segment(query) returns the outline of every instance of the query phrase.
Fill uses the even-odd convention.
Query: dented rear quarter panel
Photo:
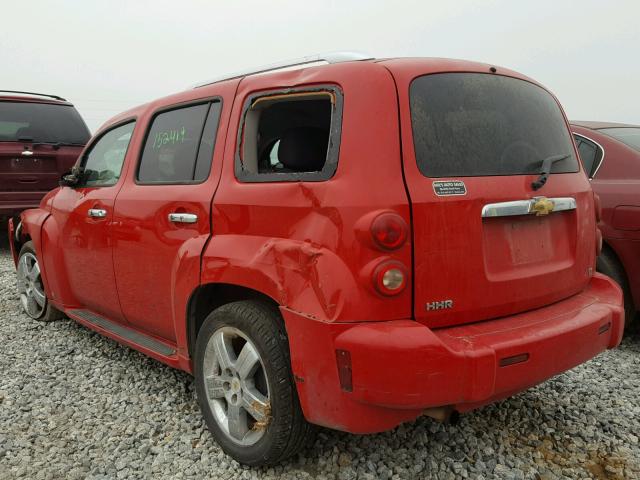
[[[320,68],[243,78],[237,93],[227,136],[222,176],[212,207],[213,235],[203,255],[202,283],[228,283],[255,289],[271,297],[280,305],[305,314],[311,319],[326,322],[406,318],[411,316],[411,284],[398,296],[384,298],[373,291],[368,266],[387,257],[399,260],[411,268],[411,242],[394,252],[382,252],[368,245],[358,233],[357,221],[376,210],[397,211],[410,226],[410,212],[402,175],[397,104],[394,81],[388,71],[376,63],[330,65]],[[234,171],[234,160],[243,107],[248,97],[258,92],[326,84],[338,86],[344,97],[340,151],[337,169],[331,180],[315,182],[275,182],[245,183],[237,181]]]

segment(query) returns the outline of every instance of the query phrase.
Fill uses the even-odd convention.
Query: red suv
[[[601,253],[597,260],[597,270],[615,279],[622,287],[624,294],[626,326],[631,326],[640,304],[640,126],[605,122],[576,122],[571,124],[577,146],[587,174],[590,179],[593,190],[599,196],[602,212],[602,219],[599,224],[604,240],[604,245]]]
[[[298,451],[313,434],[312,424],[355,433],[382,432],[424,414],[442,419],[509,396],[585,361],[620,342],[624,320],[620,287],[594,270],[598,245],[593,192],[581,168],[567,121],[557,100],[545,88],[518,73],[484,64],[440,59],[365,59],[342,55],[305,58],[295,65],[238,74],[132,109],[111,120],[94,136],[62,187],[45,196],[39,208],[24,212],[11,235],[22,305],[31,318],[50,320],[64,313],[74,320],[175,367],[194,374],[199,402],[209,428],[224,450],[240,462],[255,465],[276,463]]]
[[[45,193],[58,186],[60,176],[73,166],[90,136],[89,130],[74,106],[61,97],[27,92],[0,90],[0,216],[14,216],[24,209],[37,207]]]

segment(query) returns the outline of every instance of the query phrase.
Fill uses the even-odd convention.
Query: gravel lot
[[[66,320],[48,324],[36,323],[20,312],[15,288],[14,271],[4,238],[0,257],[0,478],[42,479],[184,478],[378,479],[431,478],[540,479],[565,478],[640,478],[640,338],[636,333],[617,350],[605,353],[591,362],[516,397],[463,416],[458,426],[442,425],[425,417],[381,435],[357,436],[323,430],[313,448],[284,466],[270,469],[246,469],[222,454],[204,426],[196,403],[192,378]]]

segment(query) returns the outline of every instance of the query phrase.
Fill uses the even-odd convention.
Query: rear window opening
[[[552,173],[571,173],[579,171],[571,137],[561,110],[553,97],[543,89],[527,81],[496,75],[477,73],[445,73],[421,76],[413,81],[410,88],[411,116],[416,160],[421,173],[428,177],[451,177],[538,174],[545,157],[568,154],[568,158],[553,164]]]
[[[85,145],[89,139],[90,134],[84,122],[75,108],[71,105],[25,102],[0,101],[0,142],[40,142],[79,145]]]
[[[332,91],[316,91],[269,95],[252,99],[246,111],[239,152],[240,170],[238,177],[242,180],[257,181],[318,180],[326,179],[331,176],[335,170],[339,130],[336,112],[336,93]]]

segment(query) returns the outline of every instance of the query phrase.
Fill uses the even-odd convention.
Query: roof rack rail
[[[21,91],[7,90],[0,90],[0,93],[11,93],[22,94],[33,95],[52,98],[57,100],[64,101],[66,102],[67,100],[59,96],[47,94],[38,93],[34,92]]]
[[[331,64],[344,62],[370,60],[375,57],[359,52],[352,52],[331,52],[307,56],[287,61],[279,62],[243,71],[236,72],[193,85],[193,88],[197,88],[223,81],[239,78],[246,76],[260,74],[288,68],[302,66],[313,63],[324,62]]]

